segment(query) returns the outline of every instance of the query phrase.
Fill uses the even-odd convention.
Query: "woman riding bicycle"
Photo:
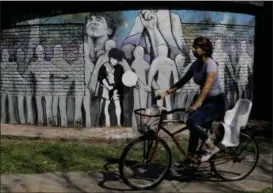
[[[170,88],[166,91],[160,94],[162,99],[176,90],[182,88],[192,77],[194,80],[194,82],[200,86],[200,94],[193,104],[189,107],[188,112],[190,113],[186,124],[190,131],[190,137],[188,149],[188,153],[193,156],[196,154],[196,150],[198,145],[199,138],[208,146],[207,153],[201,157],[201,162],[207,161],[215,154],[219,152],[219,148],[212,142],[202,127],[203,124],[208,122],[218,120],[223,118],[225,111],[225,100],[224,93],[220,85],[220,79],[218,71],[218,66],[216,62],[212,59],[213,47],[211,42],[208,38],[204,37],[199,37],[194,40],[192,52],[197,59],[191,66],[182,79],[181,79]],[[183,166],[186,161],[186,163],[190,160],[186,160],[183,162],[179,161],[174,165],[178,166]]]

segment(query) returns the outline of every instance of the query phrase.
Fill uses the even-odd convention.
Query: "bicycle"
[[[124,183],[136,190],[141,190],[154,188],[160,184],[168,174],[170,170],[172,162],[172,154],[169,146],[165,140],[160,136],[159,132],[162,131],[170,137],[180,152],[193,163],[196,165],[196,170],[201,164],[200,157],[203,152],[204,143],[202,141],[197,150],[197,158],[188,155],[182,146],[181,146],[176,138],[177,135],[182,133],[188,129],[186,125],[173,133],[169,131],[162,125],[167,124],[185,124],[185,122],[181,120],[168,120],[164,119],[167,115],[176,113],[177,112],[182,112],[187,113],[185,108],[179,108],[168,111],[159,107],[154,107],[152,108],[141,108],[134,111],[136,115],[140,116],[140,122],[139,120],[138,130],[141,134],[141,136],[134,139],[126,145],[120,157],[119,168],[120,176]],[[259,151],[258,146],[254,138],[254,136],[245,131],[240,131],[240,145],[232,148],[225,147],[215,155],[208,161],[211,169],[216,175],[216,177],[226,181],[230,181],[241,180],[247,177],[256,167],[259,157]],[[154,170],[150,173],[152,177],[148,177],[147,173],[137,178],[137,181],[144,180],[150,181],[155,178],[155,181],[147,185],[133,184],[125,174],[125,167],[127,163],[137,163],[126,159],[126,157],[131,151],[133,152],[132,148],[138,144],[141,145],[142,150],[138,149],[133,153],[139,154],[141,153],[142,158],[141,162],[143,162],[145,168],[140,171],[146,171],[147,166],[151,165]],[[240,156],[245,153],[250,151],[246,147],[251,143],[254,147],[254,157],[254,163],[247,172],[241,175],[231,178],[224,176],[225,172],[224,170],[223,174],[218,166],[230,160],[234,163],[239,163],[244,160],[246,156]],[[165,168],[164,169],[160,168],[155,169],[156,166],[151,163],[157,154],[157,151],[164,149],[166,153],[163,155],[160,154],[161,158],[166,158],[166,163],[159,165]],[[210,121],[203,125],[207,133],[214,134],[217,139],[220,140],[223,134],[219,128],[219,131],[214,131],[212,126],[214,122]],[[240,146],[245,139],[248,140],[247,144],[240,148]],[[156,175],[154,171],[162,171],[161,175]],[[137,174],[141,172],[135,169],[130,169]],[[151,114],[146,114],[148,110]],[[130,158],[134,157],[133,154]],[[159,146],[163,146],[160,149]],[[149,122],[149,124],[145,123]]]

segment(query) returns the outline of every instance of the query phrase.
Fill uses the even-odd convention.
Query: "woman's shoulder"
[[[216,65],[217,67],[217,62],[212,58],[209,57],[206,62],[206,65]]]

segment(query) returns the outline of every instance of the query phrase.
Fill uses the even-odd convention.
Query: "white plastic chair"
[[[224,146],[229,147],[235,147],[239,145],[240,144],[239,137],[241,129],[245,129],[247,125],[249,117],[252,107],[252,103],[250,100],[246,99],[239,99],[236,103],[233,109],[226,111],[224,118],[224,122],[222,123],[221,123],[224,129],[224,136],[222,142],[221,142]]]

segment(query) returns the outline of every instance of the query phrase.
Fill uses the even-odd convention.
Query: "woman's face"
[[[199,58],[205,55],[205,51],[199,46],[197,45],[193,45],[193,50],[192,48],[193,55],[197,58]]]

